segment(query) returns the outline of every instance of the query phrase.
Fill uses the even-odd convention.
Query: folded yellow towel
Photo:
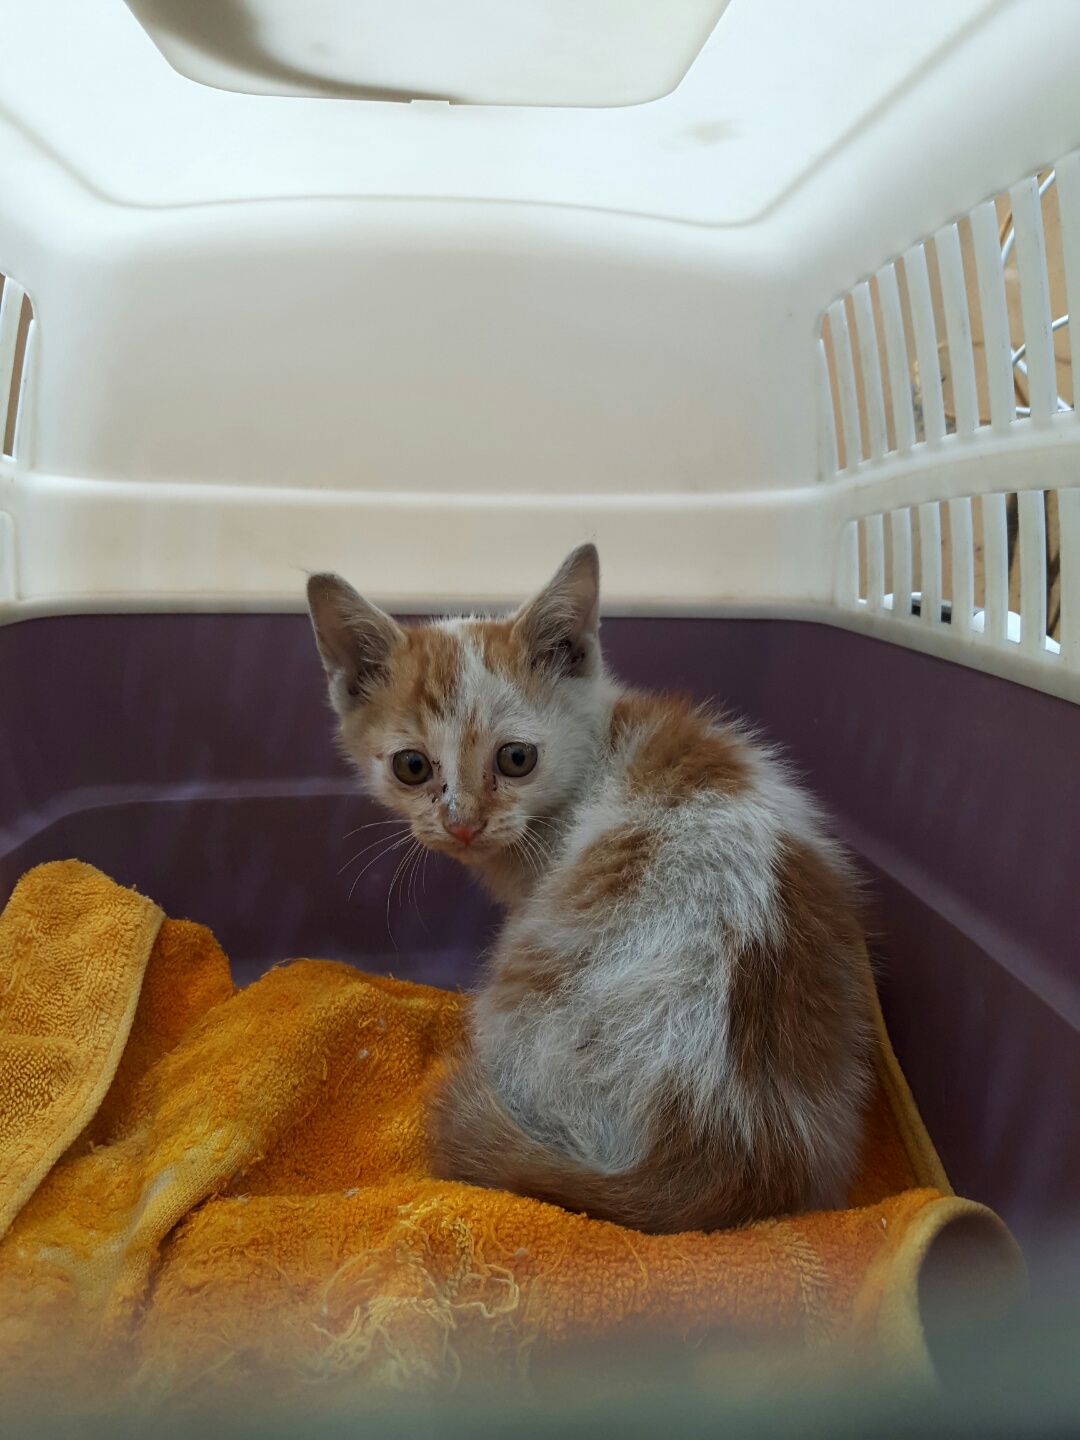
[[[0,1375],[84,1397],[104,1391],[175,1397],[207,1385],[255,1384],[262,1397],[284,1399],[314,1381],[330,1396],[341,1381],[375,1390],[418,1391],[542,1370],[591,1341],[642,1335],[706,1341],[706,1353],[781,1343],[790,1353],[855,1356],[861,1366],[928,1365],[917,1299],[921,1266],[956,1230],[994,1300],[1003,1299],[1022,1269],[1014,1243],[992,1212],[952,1195],[880,1026],[879,1079],[851,1209],[790,1217],[712,1235],[645,1236],[524,1198],[431,1179],[425,1164],[424,1093],[462,1029],[463,996],[360,973],[340,963],[300,960],[235,993],[225,956],[205,928],[162,918],[155,906],[81,863],[38,867],[22,879],[0,921]]]

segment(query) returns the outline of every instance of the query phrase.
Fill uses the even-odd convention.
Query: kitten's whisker
[[[520,856],[527,865],[532,873],[534,878],[539,879],[541,872],[541,858],[535,849],[533,840],[525,833],[512,843],[512,847]]]
[[[393,892],[398,879],[405,873],[405,868],[412,859],[419,844],[414,837],[412,841],[412,845],[406,852],[404,857],[400,860],[392,878],[387,894],[386,913],[386,921],[388,933],[396,951],[398,947],[393,932],[390,919],[390,911]]]
[[[527,822],[526,831],[534,841],[540,844],[550,858],[552,851],[565,833],[565,827],[545,817],[533,817]],[[539,833],[532,827],[545,827],[546,833]]]
[[[409,836],[403,836],[387,844],[385,848],[373,857],[358,873],[354,879],[348,895],[349,901],[360,878],[376,863],[386,855],[397,849],[406,842]]]
[[[364,847],[342,866],[337,873],[339,875],[358,859],[391,837],[384,836],[378,838],[370,844]],[[409,829],[408,825],[403,822],[398,822],[405,830]]]
[[[406,904],[411,903],[415,906],[415,882],[417,873],[422,857],[422,847],[418,847],[417,851],[413,853],[412,864],[408,872],[405,884]]]
[[[378,826],[384,826],[400,824],[404,822],[393,819],[388,819],[384,820],[367,822],[346,833],[341,839],[351,838],[354,835],[364,830]]]
[[[420,907],[417,889],[417,880],[424,870],[430,851],[422,842],[418,846],[410,872],[408,881],[410,900],[419,920],[427,933],[427,927]]]
[[[534,841],[538,862],[541,872],[551,865],[552,861],[552,856],[550,851],[541,841]]]
[[[406,867],[411,860],[415,852],[414,848],[418,843],[414,838],[412,844],[400,859],[391,880],[387,895],[387,918],[389,924],[389,908],[395,885],[405,874]]]
[[[394,886],[404,860],[399,859],[387,890],[386,907],[386,924],[389,937],[396,951],[397,947],[393,934],[390,919],[390,907]],[[411,851],[411,846],[406,852],[404,859],[407,859]]]
[[[520,864],[524,867],[534,879],[537,873],[535,861],[530,852],[522,845],[515,845],[514,849],[515,855]]]
[[[417,857],[412,876],[412,902],[417,914],[421,919],[420,900],[418,886],[428,853],[426,847],[421,846],[421,850]]]
[[[408,837],[402,837],[387,845],[378,853],[357,873],[350,888],[348,899],[350,899],[357,883],[367,870],[405,843]]]
[[[410,845],[399,859],[396,866],[387,889],[387,918],[389,924],[389,908],[395,886],[404,866],[409,859],[412,853],[412,846]]]

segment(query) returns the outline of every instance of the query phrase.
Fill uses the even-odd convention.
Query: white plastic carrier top
[[[1080,5],[1073,0],[308,0],[0,0],[0,618],[97,608],[299,607],[306,570],[332,567],[397,609],[499,601],[523,594],[584,537],[599,541],[612,608],[802,615],[857,627],[1080,699],[1080,442],[1069,359],[1080,350]]]

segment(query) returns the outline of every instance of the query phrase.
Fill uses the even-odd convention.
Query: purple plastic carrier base
[[[780,745],[829,809],[867,873],[869,922],[886,1018],[915,1097],[957,1190],[995,1206],[1022,1235],[1035,1240],[1077,1220],[1080,1204],[1080,707],[978,672],[828,626],[768,620],[611,619],[602,630],[614,672],[634,684],[688,691],[746,717]],[[444,986],[468,985],[498,918],[462,871],[432,855],[410,898],[386,896],[402,851],[360,853],[384,831],[357,828],[383,817],[359,797],[335,748],[320,666],[304,615],[184,615],[46,617],[0,628],[0,902],[27,868],[45,860],[77,856],[156,899],[168,914],[203,921],[218,934],[241,984],[287,956],[317,955]]]

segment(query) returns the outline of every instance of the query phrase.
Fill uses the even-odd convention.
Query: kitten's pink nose
[[[469,846],[483,827],[479,824],[451,823],[446,823],[445,828],[448,833],[463,846]]]

